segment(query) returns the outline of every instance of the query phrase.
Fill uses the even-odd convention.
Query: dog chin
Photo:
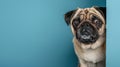
[[[78,41],[80,46],[82,46],[80,47],[84,49],[88,49],[92,48],[90,49],[95,49],[99,47],[105,42],[105,38],[103,37],[99,37],[97,41],[96,42],[87,44],[79,41],[77,38],[77,42]]]
[[[81,36],[81,39],[78,39],[78,41],[87,45],[92,44],[90,43],[94,43],[94,42],[90,36]]]
[[[77,38],[78,41],[85,44],[86,45],[92,44],[96,42],[98,38],[97,37],[95,38],[91,37],[93,36],[87,35],[80,35],[79,38]]]

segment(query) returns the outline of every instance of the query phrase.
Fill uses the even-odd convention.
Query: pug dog
[[[73,40],[74,45],[74,49],[79,61],[79,67],[105,67],[105,63],[106,51],[106,8],[104,7],[93,7],[89,8],[78,8],[78,9],[67,12],[64,16],[66,22],[70,27],[74,37]]]

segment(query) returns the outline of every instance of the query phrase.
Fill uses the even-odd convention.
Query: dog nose
[[[86,35],[89,35],[89,31],[85,29],[84,28],[82,32]]]
[[[85,35],[89,35],[92,31],[91,29],[91,25],[87,22],[86,22],[82,24],[81,31],[80,32]]]
[[[90,31],[88,29],[84,28],[81,30],[81,34],[85,35],[89,35],[90,33]]]

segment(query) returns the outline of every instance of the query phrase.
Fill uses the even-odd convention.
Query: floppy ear
[[[64,18],[68,26],[70,23],[70,21],[73,14],[76,10],[71,10],[73,11],[70,11],[65,14],[64,13]]]
[[[100,12],[105,19],[106,21],[106,7],[93,7]]]

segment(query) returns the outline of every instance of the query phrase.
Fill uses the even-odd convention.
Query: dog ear
[[[106,7],[94,7],[96,10],[100,12],[105,19],[106,19]]]
[[[64,18],[68,26],[70,23],[70,21],[72,16],[76,10],[71,10],[73,11],[70,11],[64,14]]]

